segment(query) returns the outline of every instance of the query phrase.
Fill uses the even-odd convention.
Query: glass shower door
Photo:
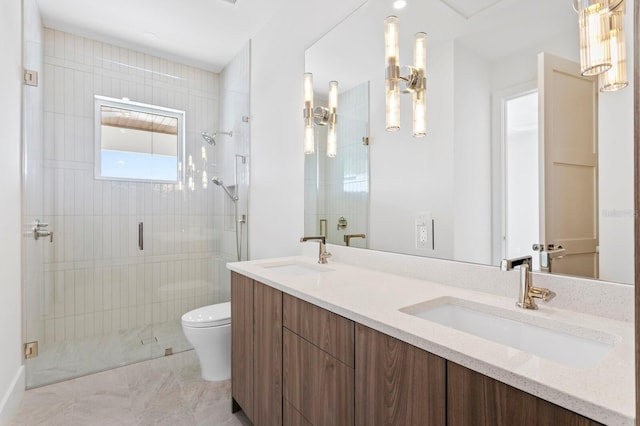
[[[40,85],[24,87],[23,227],[24,329],[26,342],[38,342],[38,355],[26,361],[27,386],[31,388],[192,348],[182,334],[180,319],[185,312],[201,306],[228,300],[228,290],[215,279],[219,272],[214,261],[218,235],[215,230],[215,187],[207,184],[206,171],[213,175],[216,158],[214,147],[202,143],[202,130],[217,128],[218,115],[218,75],[125,49],[42,27],[35,0],[25,0],[25,67],[38,71]],[[118,99],[126,97],[141,103],[163,106],[185,111],[184,152],[181,164],[182,179],[176,183],[96,179],[94,172],[96,158],[94,98],[95,94]],[[43,237],[35,241],[33,229],[36,218],[49,226],[40,226],[43,233],[53,231],[53,240]],[[143,237],[143,250],[138,244]]]

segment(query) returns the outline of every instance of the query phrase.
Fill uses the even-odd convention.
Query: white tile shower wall
[[[45,198],[45,219],[54,231],[54,242],[45,250],[44,341],[49,342],[99,335],[148,324],[179,319],[181,314],[196,307],[228,299],[228,291],[219,289],[215,278],[216,240],[221,237],[214,227],[214,207],[220,202],[211,186],[204,190],[198,178],[195,191],[181,190],[173,184],[94,180],[94,94],[180,109],[186,112],[186,157],[192,155],[200,171],[216,163],[216,151],[203,143],[199,133],[217,128],[219,101],[219,75],[145,54],[61,32],[45,29],[44,58]],[[145,243],[144,252],[137,249],[138,222],[144,222]],[[208,164],[200,161],[202,145],[207,150]]]

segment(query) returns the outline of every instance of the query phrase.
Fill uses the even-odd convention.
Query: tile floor
[[[191,350],[174,355],[142,362],[79,378],[27,391],[11,426],[56,425],[217,425],[227,426],[251,424],[242,412],[231,414],[230,381],[216,382],[206,382],[201,379],[199,364],[195,352]]]
[[[38,357],[27,360],[26,369],[26,376],[27,388],[46,385],[91,374],[134,363],[164,356],[165,349],[172,348],[174,354],[193,348],[186,339],[183,334],[181,322],[178,320],[141,327],[136,327],[106,335],[53,343],[41,344]]]

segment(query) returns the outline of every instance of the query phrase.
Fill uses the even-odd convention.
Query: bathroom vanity
[[[301,257],[229,263],[232,275],[232,391],[234,410],[242,409],[255,425],[389,424],[467,425],[558,424],[564,425],[634,425],[633,350],[633,323],[627,322],[543,305],[538,311],[521,312],[510,298],[337,262],[319,266],[313,258]],[[537,333],[536,327],[576,339],[576,350],[566,356],[519,346],[517,342],[498,343],[492,336],[479,337],[473,330],[461,331],[441,318],[427,316],[444,307],[488,316],[472,319],[481,326],[495,316],[526,325],[518,333]],[[552,337],[533,334],[520,340],[534,340],[538,346],[556,346]],[[518,274],[503,273],[502,277],[513,279],[515,296]],[[455,319],[464,322],[464,315]]]

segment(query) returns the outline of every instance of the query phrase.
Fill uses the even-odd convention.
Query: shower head
[[[210,133],[206,132],[202,132],[202,138],[209,144],[213,146],[217,145],[216,144],[215,135],[216,137],[215,132],[212,136]]]
[[[237,194],[235,192],[237,190],[234,186],[234,192],[233,194],[229,189],[229,187],[225,186],[223,181],[222,179],[217,177],[213,177],[211,180],[215,185],[220,186],[231,199],[231,200],[235,202],[239,199]]]
[[[215,132],[211,134],[207,132],[202,132],[202,138],[209,144],[213,146],[217,145],[216,144],[216,137],[219,135],[226,135],[230,137],[232,137],[234,132],[230,131],[228,132]]]

